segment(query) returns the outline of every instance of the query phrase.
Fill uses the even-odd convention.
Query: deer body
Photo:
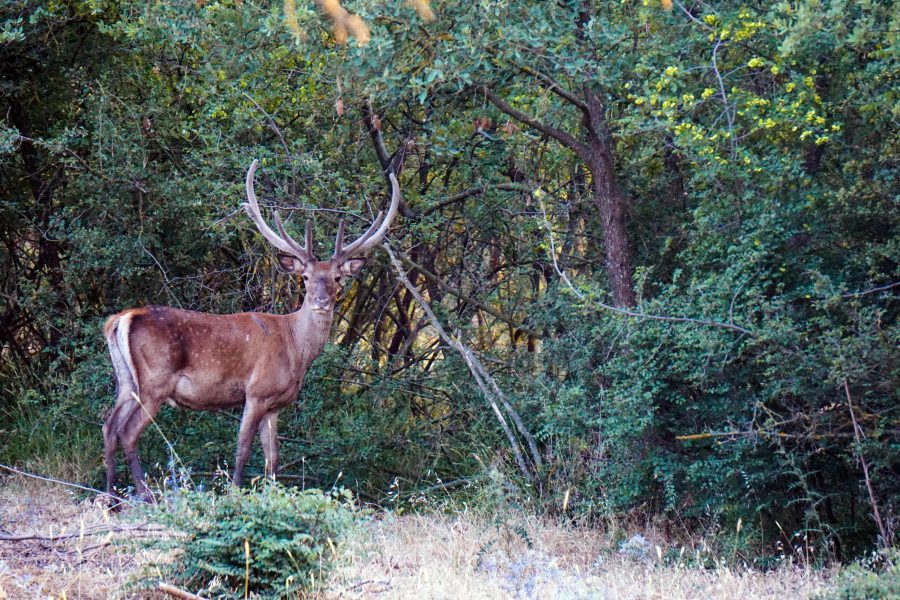
[[[120,443],[134,479],[137,493],[145,498],[149,495],[137,450],[138,438],[164,404],[198,410],[218,410],[244,405],[238,439],[233,481],[239,486],[255,433],[259,432],[266,461],[266,473],[273,476],[278,464],[277,411],[295,401],[310,363],[322,352],[330,331],[336,298],[346,278],[358,272],[366,259],[353,257],[367,252],[384,237],[399,201],[399,189],[394,176],[391,209],[382,223],[381,216],[357,242],[343,248],[343,223],[339,223],[335,255],[328,261],[317,261],[312,254],[311,228],[307,222],[306,246],[300,246],[287,235],[276,212],[280,236],[269,229],[259,214],[252,183],[256,160],[247,174],[248,212],[266,239],[286,253],[278,257],[283,270],[302,276],[307,290],[300,310],[287,315],[252,313],[219,315],[162,307],[147,307],[127,310],[108,318],[104,330],[117,381],[117,401],[103,426],[107,489],[112,494],[115,478],[115,453]]]

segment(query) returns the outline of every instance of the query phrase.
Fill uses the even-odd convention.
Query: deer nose
[[[331,305],[331,301],[330,297],[326,296],[318,296],[314,298],[314,304],[317,308],[328,309]]]

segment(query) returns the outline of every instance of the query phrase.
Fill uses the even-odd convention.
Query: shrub
[[[855,564],[843,570],[835,580],[833,588],[819,596],[819,600],[886,600],[900,597],[900,551],[895,550],[883,555],[875,555],[869,559]]]
[[[204,592],[219,598],[244,598],[248,589],[261,598],[293,597],[315,588],[324,578],[337,555],[337,547],[357,519],[351,493],[345,490],[326,492],[317,489],[297,490],[268,480],[250,489],[229,488],[224,494],[191,490],[179,493],[168,502],[150,509],[152,519],[170,528],[173,535],[143,543],[151,548],[176,551],[168,554],[173,560],[152,565],[170,582],[194,589],[201,585]]]

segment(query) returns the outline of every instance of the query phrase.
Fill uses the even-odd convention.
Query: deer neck
[[[314,311],[305,300],[300,309],[290,315],[291,319],[291,330],[295,346],[298,352],[300,362],[305,370],[309,363],[320,354],[328,340],[333,319],[333,311],[323,312]]]

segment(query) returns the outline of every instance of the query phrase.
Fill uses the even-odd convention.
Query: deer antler
[[[336,261],[344,261],[356,255],[361,255],[367,253],[384,238],[397,212],[401,195],[398,181],[394,173],[390,173],[389,177],[392,185],[392,194],[391,201],[386,218],[383,211],[379,212],[375,220],[362,236],[348,246],[343,246],[344,224],[343,220],[339,222],[334,254],[332,259]]]
[[[305,247],[300,245],[287,234],[278,212],[274,210],[274,219],[280,235],[275,233],[269,226],[261,215],[254,188],[254,176],[259,161],[255,159],[248,170],[246,178],[246,189],[248,201],[241,205],[256,225],[261,234],[274,246],[281,251],[295,256],[307,262],[314,259],[312,252],[312,222],[308,219],[306,225]]]

